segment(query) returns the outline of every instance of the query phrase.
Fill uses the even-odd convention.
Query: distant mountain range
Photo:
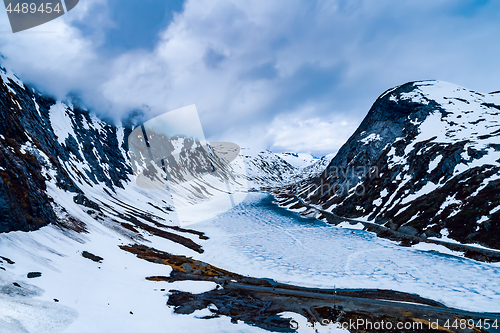
[[[258,189],[274,187],[279,187],[296,183],[303,180],[308,179],[321,173],[331,161],[334,155],[328,155],[321,158],[316,158],[309,154],[285,153],[274,153],[267,150],[261,152],[254,156],[248,154],[248,149],[242,149],[247,167],[247,174],[250,181],[249,185],[250,189]]]
[[[300,168],[304,168],[313,164],[317,162],[320,158],[313,156],[312,154],[304,153],[285,152],[283,153],[276,153],[276,155],[283,159],[290,164],[295,167]],[[333,154],[330,155],[333,159]]]

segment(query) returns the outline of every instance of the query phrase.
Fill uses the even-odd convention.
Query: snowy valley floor
[[[276,206],[270,194],[252,193],[242,205],[212,220],[196,224],[196,229],[205,232],[211,239],[204,245],[205,253],[196,257],[212,264],[244,275],[271,278],[281,282],[310,287],[330,288],[334,285],[338,288],[370,288],[389,289],[418,294],[423,297],[433,299],[446,305],[472,311],[491,312],[500,312],[500,263],[484,263],[441,253],[400,246],[393,242],[377,237],[373,234],[359,230],[338,228],[316,220],[303,218],[298,214]]]
[[[173,254],[186,256],[244,276],[272,279],[281,283],[312,288],[354,288],[395,290],[419,295],[453,308],[478,312],[500,312],[500,264],[485,263],[435,252],[399,246],[392,242],[363,231],[338,228],[316,220],[306,219],[273,204],[271,195],[251,192],[244,202],[232,210],[209,220],[189,226],[193,229],[204,232],[210,239],[205,240],[194,234],[184,235],[202,246],[205,252],[200,253],[168,240],[144,232],[143,237],[150,241],[147,246]],[[214,280],[165,282],[144,279],[153,276],[169,277],[172,267],[137,259],[136,254],[121,250],[119,246],[137,243],[96,222],[90,226],[88,234],[64,232],[52,225],[31,233],[15,232],[0,235],[0,283],[0,332],[263,332],[264,330],[239,322],[235,324],[226,316],[210,319],[197,319],[213,313],[208,309],[198,310],[189,315],[174,314],[174,307],[166,305],[170,289],[195,293],[214,292],[217,286]],[[103,258],[102,262],[96,262],[82,256],[84,250]],[[41,277],[27,278],[28,272],[42,272]]]

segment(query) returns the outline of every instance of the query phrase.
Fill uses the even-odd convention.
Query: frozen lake
[[[364,231],[338,228],[316,220],[304,218],[272,203],[273,199],[270,195],[259,193],[250,193],[245,201],[232,210],[207,221],[196,224],[193,228],[206,232],[211,239],[203,244],[206,253],[197,257],[214,265],[246,275],[271,278],[282,282],[311,287],[340,288],[371,288],[390,289],[417,294],[443,303],[448,306],[474,311],[489,312],[500,312],[500,264],[483,263],[464,258],[421,249],[403,247]]]

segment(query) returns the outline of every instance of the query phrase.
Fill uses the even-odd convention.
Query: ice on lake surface
[[[196,225],[196,229],[206,232],[211,239],[204,244],[205,254],[198,256],[203,260],[217,266],[249,276],[271,278],[277,281],[311,287],[338,288],[370,288],[389,289],[412,293],[441,302],[448,306],[466,310],[486,312],[500,312],[500,264],[483,263],[457,256],[405,247],[365,231],[339,228],[317,220],[304,218],[272,203],[273,199],[269,194],[251,193],[244,202],[228,212]]]

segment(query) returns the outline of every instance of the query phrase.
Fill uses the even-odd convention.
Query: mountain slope
[[[378,98],[359,127],[337,154],[324,172],[318,177],[299,188],[297,194],[307,203],[317,206],[338,216],[377,223],[406,234],[454,240],[465,243],[476,243],[492,248],[500,248],[500,93],[482,94],[448,83],[437,81],[410,82],[387,91]]]
[[[150,331],[163,331],[166,326],[181,332],[186,327],[195,331],[216,332],[233,330],[235,325],[221,317],[207,322],[194,320],[198,313],[188,316],[176,316],[166,305],[165,289],[156,289],[155,282],[144,279],[149,275],[168,275],[170,267],[145,262],[124,251],[123,246],[128,244],[145,245],[189,257],[202,256],[208,239],[205,233],[179,226],[181,208],[192,214],[194,204],[205,202],[207,210],[197,209],[198,216],[206,219],[207,213],[223,212],[226,206],[218,200],[206,200],[219,194],[221,189],[202,179],[191,179],[190,171],[207,168],[224,178],[227,174],[223,164],[211,155],[200,156],[199,146],[186,138],[173,138],[169,143],[161,138],[162,144],[175,146],[175,165],[166,178],[182,185],[171,191],[164,185],[154,189],[138,186],[135,179],[141,172],[141,159],[132,167],[128,142],[129,133],[140,128],[132,117],[117,125],[106,123],[88,111],[75,99],[59,101],[26,85],[7,69],[0,67],[0,309],[0,327],[10,332],[54,332],[59,331],[82,332],[107,330],[125,332],[142,331],[146,322]],[[169,284],[171,288],[198,293],[216,288],[216,282],[200,281],[182,281],[178,284]],[[243,166],[241,172],[227,178],[228,192],[234,191],[233,183],[247,181]],[[220,153],[223,147],[212,144],[211,151]],[[273,178],[265,176],[267,170],[259,170],[264,182]],[[141,139],[154,141],[154,132]],[[257,331],[246,326],[244,330]]]
[[[118,126],[106,123],[72,101],[57,101],[24,84],[11,72],[2,67],[0,87],[0,118],[2,122],[0,129],[0,187],[0,232],[20,230],[33,231],[51,223],[65,232],[73,231],[80,234],[70,236],[78,239],[96,225],[101,225],[132,239],[144,239],[144,231],[183,245],[195,251],[202,251],[200,246],[184,235],[194,233],[178,227],[173,212],[172,199],[167,189],[154,191],[143,189],[136,185],[127,152],[127,137],[135,125],[130,118]]]
[[[189,139],[175,138],[163,144],[178,149],[177,159],[172,168],[167,167],[167,178],[177,184],[169,190],[163,185],[163,190],[142,188],[135,183],[138,165],[130,163],[128,147],[128,135],[140,125],[131,118],[116,126],[102,121],[79,105],[79,100],[58,101],[26,85],[7,69],[0,67],[0,233],[16,230],[32,231],[50,223],[60,224],[75,229],[84,229],[87,222],[96,220],[130,234],[129,224],[152,223],[151,219],[171,227],[178,223],[174,206],[190,211],[193,204],[203,203],[221,191],[202,178],[179,185],[175,179],[187,180],[184,176],[207,163],[207,156],[202,156],[203,150]],[[323,170],[329,160],[324,158],[302,170],[292,166],[271,152],[262,152],[256,156],[245,160],[250,182],[256,188],[286,185],[314,175]],[[213,159],[212,164],[228,178],[233,191],[243,186],[247,188],[245,170],[241,168],[228,173],[222,164]],[[148,133],[149,141],[157,141],[153,133]],[[209,206],[215,210],[213,201]],[[174,204],[173,196],[178,199]],[[134,150],[136,155],[141,153]]]
[[[312,154],[300,153],[287,152],[283,153],[276,153],[276,155],[283,159],[288,163],[295,167],[299,168],[303,168],[311,165],[318,161],[319,159],[311,155]]]

